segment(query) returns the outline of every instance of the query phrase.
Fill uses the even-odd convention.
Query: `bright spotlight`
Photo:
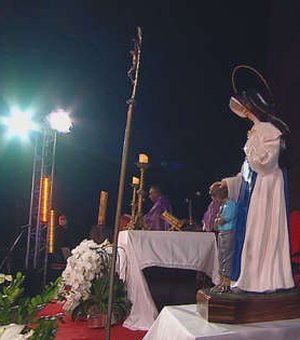
[[[70,132],[71,126],[72,128],[72,123],[70,118],[69,113],[63,110],[56,110],[58,111],[51,112],[48,116],[47,118],[52,129],[58,131],[56,132],[66,133]]]
[[[7,117],[2,117],[2,123],[8,127],[8,131],[7,133],[9,137],[18,137],[22,139],[23,140],[27,140],[29,136],[29,132],[33,130],[37,130],[37,126],[32,120],[33,113],[29,111],[23,112],[17,108],[13,108],[11,111],[11,116]]]

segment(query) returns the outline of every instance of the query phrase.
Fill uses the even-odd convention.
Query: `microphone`
[[[196,196],[198,199],[201,195],[202,197],[202,192],[199,190],[198,190],[192,194],[194,195],[192,196]],[[185,198],[184,201],[185,203],[189,203],[192,199],[192,197],[188,198]]]

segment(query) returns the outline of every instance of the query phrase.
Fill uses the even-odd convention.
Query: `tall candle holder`
[[[128,230],[131,230],[135,228],[135,225],[137,213],[137,193],[139,186],[139,178],[135,177],[133,177],[131,186],[133,190],[132,191],[131,211],[131,219],[127,227]]]
[[[144,154],[140,154],[139,156],[139,160],[136,164],[140,171],[140,177],[139,188],[137,192],[137,211],[135,223],[135,229],[138,229],[145,230],[149,229],[143,218],[143,206],[144,194],[145,176],[145,172],[150,165],[149,163],[148,156]]]

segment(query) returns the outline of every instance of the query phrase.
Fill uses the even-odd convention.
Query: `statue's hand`
[[[226,180],[222,180],[221,183],[221,188],[227,188],[227,184]]]
[[[209,193],[212,193],[210,192],[214,189],[213,188],[217,187],[222,188],[226,188],[227,186],[227,182],[225,180],[221,180],[221,181],[214,182],[210,187],[209,189]]]

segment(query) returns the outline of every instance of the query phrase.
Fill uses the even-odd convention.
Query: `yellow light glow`
[[[149,160],[149,159],[148,155],[144,154],[139,154],[139,163],[148,164]]]
[[[48,221],[49,203],[50,185],[50,181],[49,177],[42,177],[42,184],[41,182],[42,187],[41,196],[41,203],[40,218],[40,222],[43,223],[47,223]]]
[[[132,177],[132,184],[135,185],[139,185],[139,181],[140,182],[138,177]]]
[[[55,213],[53,209],[51,209],[50,212],[49,230],[49,242],[48,251],[49,253],[53,253],[54,251],[55,232]]]

